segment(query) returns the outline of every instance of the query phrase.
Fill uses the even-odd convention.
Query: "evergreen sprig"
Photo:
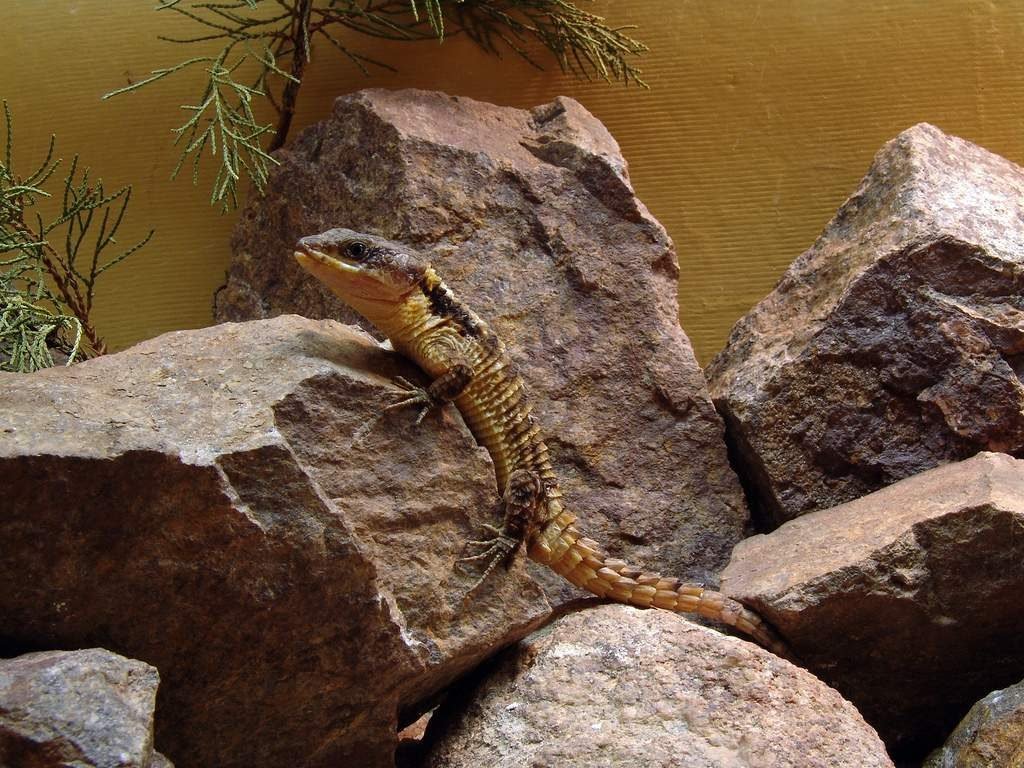
[[[124,218],[132,193],[129,185],[107,194],[100,179],[91,180],[89,168],[80,168],[77,154],[72,159],[57,199],[44,188],[64,161],[54,157],[55,137],[51,136],[45,158],[32,173],[20,177],[13,168],[13,120],[7,101],[3,101],[5,137],[3,156],[0,160],[0,370],[27,372],[53,365],[52,349],[66,354],[68,365],[78,359],[104,354],[107,347],[91,320],[97,278],[145,245],[153,235],[152,230],[139,242],[119,250],[116,235]],[[56,209],[44,217],[38,205],[49,198]]]
[[[533,40],[553,53],[562,70],[582,78],[598,77],[646,86],[632,59],[648,49],[626,33],[631,27],[609,28],[602,17],[581,10],[570,0],[224,0],[165,0],[156,8],[188,18],[202,28],[192,37],[160,37],[165,41],[187,44],[221,43],[217,55],[193,57],[171,67],[153,70],[147,78],[106,94],[104,98],[133,91],[200,64],[206,72],[203,94],[196,104],[183,106],[190,116],[175,132],[175,145],[182,147],[172,177],[190,160],[194,184],[198,181],[201,158],[207,148],[217,164],[210,200],[225,210],[238,205],[238,184],[245,174],[262,193],[274,158],[269,153],[283,145],[291,126],[301,82],[316,40],[328,44],[367,75],[370,67],[394,70],[391,66],[354,49],[338,31],[347,30],[378,39],[414,41],[464,33],[486,51],[499,56],[502,44],[534,66],[541,67],[528,50]],[[277,114],[276,125],[258,123],[252,109],[256,98],[266,98]]]
[[[453,10],[463,31],[486,51],[500,56],[499,40],[534,67],[541,68],[540,64],[533,60],[525,46],[530,39],[535,39],[555,55],[562,70],[577,77],[588,79],[595,74],[608,81],[619,80],[626,84],[631,81],[642,87],[646,85],[630,58],[646,51],[647,47],[626,34],[632,27],[609,28],[602,17],[584,11],[567,0],[500,0],[493,2],[466,1],[454,3]]]

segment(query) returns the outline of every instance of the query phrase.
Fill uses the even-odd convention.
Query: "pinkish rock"
[[[679,577],[714,580],[749,518],[737,479],[727,463],[721,424],[677,315],[677,262],[670,239],[633,192],[619,148],[604,126],[575,101],[563,97],[527,112],[433,92],[367,90],[337,99],[332,117],[304,131],[280,154],[265,196],[252,199],[233,236],[234,255],[227,287],[217,297],[217,318],[236,320],[293,312],[309,316],[354,319],[354,315],[294,263],[291,252],[298,237],[340,226],[386,236],[428,254],[449,285],[502,335],[525,380],[569,502],[592,537],[606,543],[612,554]],[[547,581],[554,594],[571,595],[563,580]]]
[[[163,678],[156,743],[181,766],[391,766],[400,719],[490,653],[526,634],[548,611],[548,604],[519,564],[465,606],[462,599],[472,581],[451,569],[477,517],[498,502],[492,466],[456,414],[442,413],[411,430],[411,414],[380,409],[396,393],[388,378],[416,373],[355,328],[291,317],[168,334],[113,356],[30,375],[0,374],[0,475],[3,479],[0,549],[0,647],[7,649],[100,645],[157,666]]]
[[[1024,462],[1002,454],[984,453],[967,460],[933,469],[841,506],[804,515],[771,533],[741,541],[723,575],[723,591],[751,606],[781,632],[803,664],[854,703],[885,740],[895,758],[918,759],[942,741],[970,706],[985,693],[1024,678],[1024,613],[1021,609],[1024,575]]]
[[[52,651],[26,654],[12,659],[0,659],[0,765],[8,768],[173,768],[170,762],[153,749],[153,717],[159,677],[157,670],[148,664],[119,656],[103,649]]]
[[[812,510],[834,506],[930,468],[987,450],[1024,456],[1024,168],[923,123],[908,130],[882,148],[858,190],[840,209],[816,243],[793,263],[774,290],[734,327],[727,346],[708,369],[710,387],[762,512],[776,524]]]
[[[604,768],[752,768],[756,766],[815,768],[892,766],[879,737],[848,702],[812,675],[747,642],[716,633],[669,612],[606,606],[571,614],[521,643],[453,706],[434,715],[427,738],[437,741],[426,764],[431,768],[517,768],[521,766],[600,766]]]

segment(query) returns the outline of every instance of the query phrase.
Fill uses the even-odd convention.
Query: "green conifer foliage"
[[[202,156],[209,154],[217,168],[209,201],[227,210],[238,205],[238,183],[247,176],[259,192],[264,189],[273,157],[268,153],[283,145],[290,128],[303,75],[318,42],[329,46],[366,74],[371,67],[393,68],[359,51],[345,29],[373,38],[413,41],[465,34],[488,52],[497,55],[504,46],[538,67],[528,48],[532,40],[553,54],[562,70],[587,79],[594,76],[645,86],[632,59],[648,48],[625,33],[631,28],[608,28],[603,18],[580,9],[571,0],[230,0],[221,3],[204,0],[165,0],[156,10],[185,16],[199,25],[195,37],[160,39],[185,44],[214,45],[215,52],[152,71],[149,77],[107,94],[103,98],[130,92],[185,70],[203,70],[202,93],[195,103],[183,106],[188,118],[174,132],[179,158],[171,177],[176,176],[185,164],[191,164],[193,183],[198,181]],[[254,99],[266,98],[277,113],[276,124],[261,124],[253,114]]]
[[[0,371],[29,372],[52,365],[54,351],[64,356],[68,365],[76,360],[106,353],[106,346],[91,320],[97,278],[145,245],[153,235],[152,231],[137,243],[121,248],[116,237],[131,199],[131,188],[126,186],[107,194],[100,179],[91,179],[89,169],[80,167],[77,154],[73,158],[61,183],[55,173],[64,161],[54,157],[55,137],[51,137],[45,159],[30,173],[20,176],[13,167],[13,120],[8,104],[4,100],[4,150],[0,162]]]

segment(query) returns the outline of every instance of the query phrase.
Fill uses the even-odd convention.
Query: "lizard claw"
[[[397,376],[393,379],[393,383],[401,389],[410,392],[414,392],[425,391],[420,387],[411,382],[403,376]]]
[[[483,529],[485,533],[491,534],[491,537],[483,540],[467,540],[465,548],[467,548],[471,545],[489,547],[498,539],[504,538],[501,530],[495,526],[485,523],[480,523],[479,527]]]
[[[399,376],[394,379],[394,383],[402,390],[402,398],[385,406],[383,410],[386,411],[408,406],[417,406],[419,410],[414,426],[420,424],[431,409],[442,404],[425,389],[414,384],[403,377]]]
[[[486,563],[484,570],[476,581],[467,592],[464,599],[468,600],[487,579],[499,564],[508,563],[519,547],[520,541],[506,535],[499,529],[494,526],[486,524],[481,524],[482,529],[495,535],[488,539],[467,541],[464,550],[473,547],[482,547],[483,551],[477,554],[460,557],[455,562],[455,568],[467,572],[466,563]]]

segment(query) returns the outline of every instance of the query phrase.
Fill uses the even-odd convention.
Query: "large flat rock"
[[[517,768],[521,766],[600,766],[604,768],[761,768],[834,768],[838,766],[892,768],[882,742],[851,705],[812,675],[751,644],[693,624],[676,615],[621,606],[606,606],[566,616],[512,650],[450,709],[434,716],[427,737],[436,740],[426,764],[431,768]]]
[[[918,759],[941,742],[973,703],[988,692],[1024,678],[1024,570],[1024,461],[986,452],[965,461],[936,468],[839,507],[807,514],[766,535],[755,536],[740,543],[723,575],[723,591],[753,607],[784,635],[801,662],[852,701],[877,729],[896,756]]]
[[[776,524],[812,510],[835,506],[942,463],[964,459],[982,450],[1024,454],[1024,168],[924,123],[905,131],[881,149],[857,191],[843,205],[814,245],[793,263],[774,290],[734,327],[726,347],[708,368],[710,390],[725,419],[743,471],[766,521]]]
[[[670,238],[634,194],[619,147],[604,127],[578,103],[565,97],[525,112],[434,92],[366,90],[337,99],[332,117],[307,129],[279,154],[265,196],[252,198],[236,229],[228,285],[217,297],[217,318],[235,320],[295,312],[312,317],[355,318],[345,307],[295,264],[291,254],[297,238],[339,226],[381,235],[426,253],[454,291],[485,318],[505,341],[524,378],[569,503],[591,535],[606,544],[612,554],[676,576],[713,581],[743,531],[748,515],[739,485],[726,459],[723,429],[677,315],[677,262]],[[565,582],[548,582],[553,593],[566,592]]]
[[[156,666],[162,675],[156,743],[180,766],[390,766],[400,717],[490,653],[526,634],[549,610],[540,590],[518,566],[467,605],[462,600],[471,581],[451,569],[476,519],[498,504],[492,465],[455,412],[440,413],[413,430],[409,412],[380,410],[396,394],[387,377],[417,374],[357,328],[285,315],[271,320],[168,334],[118,354],[31,375],[0,374],[3,407],[0,411],[0,648],[11,654],[45,648],[102,646]]]

